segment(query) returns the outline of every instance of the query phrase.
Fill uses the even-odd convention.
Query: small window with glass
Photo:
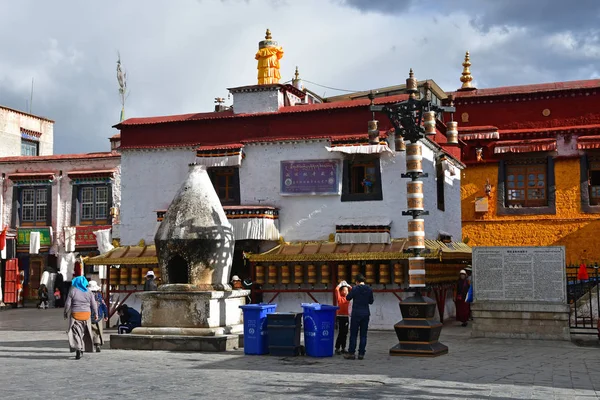
[[[547,164],[533,164],[531,165],[507,165],[506,170],[506,202],[507,206],[520,207],[542,207],[547,206]]]
[[[588,167],[588,175],[589,197],[589,201],[590,205],[600,205],[600,161],[590,161]]]
[[[356,157],[356,158],[345,160],[344,165],[344,178],[342,190],[342,201],[357,201],[380,200],[382,199],[380,164],[378,157]]]
[[[215,190],[220,200],[222,205],[239,205],[240,201],[239,174],[238,168],[227,168],[219,167],[217,168],[212,168],[208,171]]]
[[[30,188],[23,188],[21,191],[21,199],[20,226],[46,226],[48,221],[48,188],[32,187]]]
[[[107,224],[109,217],[109,189],[107,185],[91,185],[87,186],[79,186],[79,197],[80,223],[86,225]]]

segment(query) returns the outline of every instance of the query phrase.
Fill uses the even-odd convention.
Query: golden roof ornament
[[[418,87],[417,80],[414,76],[414,74],[412,68],[411,68],[409,72],[409,78],[406,79],[406,91],[409,95],[410,98],[415,98],[418,91]]]
[[[258,85],[276,84],[279,83],[281,77],[280,72],[280,60],[283,56],[284,53],[282,48],[278,45],[277,41],[272,40],[272,36],[271,31],[267,28],[265,36],[265,40],[259,41],[259,49],[254,58],[258,61],[257,69],[258,71]]]
[[[463,68],[462,75],[459,80],[463,83],[459,90],[472,90],[476,89],[472,84],[473,78],[471,74],[470,68],[471,64],[469,51],[467,51],[465,55],[465,59],[463,63],[462,62]]]

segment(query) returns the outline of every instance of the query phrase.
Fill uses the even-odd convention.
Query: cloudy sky
[[[597,23],[600,11],[600,0],[565,1],[561,0],[363,0],[109,0],[99,1],[63,0],[4,0],[0,17],[0,104],[26,111],[33,77],[34,81],[32,112],[55,120],[55,153],[105,151],[110,147],[107,139],[117,131],[110,127],[118,121],[120,110],[115,69],[118,51],[128,75],[129,96],[125,116],[132,117],[211,111],[215,97],[228,97],[226,88],[256,83],[254,52],[268,27],[285,51],[282,66],[283,80],[290,80],[297,64],[304,79],[321,85],[348,90],[363,90],[402,83],[412,66],[418,79],[432,78],[446,90],[457,89],[465,50],[470,50],[475,81],[478,88],[600,77],[600,31]],[[322,95],[331,96],[341,92],[307,83],[307,87]]]

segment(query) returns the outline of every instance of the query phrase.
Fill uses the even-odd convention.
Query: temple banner
[[[49,227],[40,227],[38,228],[18,228],[17,233],[17,246],[25,245],[29,245],[30,241],[30,236],[31,232],[40,232],[40,246],[51,246],[52,244],[51,231]]]
[[[109,229],[113,226],[107,225],[105,226],[76,226],[76,236],[75,241],[77,246],[91,246],[96,247],[97,243],[96,236],[92,233],[95,231]]]
[[[340,191],[339,186],[339,160],[303,160],[301,161],[281,161],[281,195],[339,195]]]

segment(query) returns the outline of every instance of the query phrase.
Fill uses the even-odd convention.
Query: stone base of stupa
[[[110,342],[111,349],[149,350],[194,351],[212,352],[233,350],[243,346],[243,321],[240,306],[246,304],[246,299],[250,292],[246,290],[214,291],[200,291],[189,285],[162,285],[159,291],[138,293],[142,303],[142,327],[134,329],[131,334],[111,335]]]

